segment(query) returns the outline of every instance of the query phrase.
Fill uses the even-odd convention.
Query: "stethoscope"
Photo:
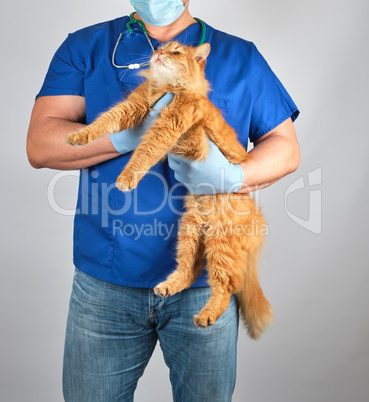
[[[142,67],[149,66],[151,62],[142,63],[138,64],[138,63],[122,66],[115,64],[115,57],[118,46],[123,35],[121,32],[120,34],[114,48],[112,56],[112,65],[117,68],[124,69],[132,69],[130,70],[138,69]],[[154,54],[155,50],[151,41],[144,24],[141,20],[134,19],[133,16],[136,13],[134,12],[130,14],[130,21],[126,25],[127,29],[131,35],[133,32],[131,25],[135,23],[139,24],[151,48]],[[198,18],[194,18],[201,26],[202,31],[201,38],[200,42],[198,46],[202,45],[205,41],[206,31],[206,27],[203,21]]]

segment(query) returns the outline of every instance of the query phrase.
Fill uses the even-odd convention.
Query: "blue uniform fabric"
[[[186,190],[184,186],[176,181],[166,161],[157,163],[141,181],[134,191],[124,194],[114,187],[119,174],[131,157],[130,153],[81,171],[74,230],[74,265],[92,277],[116,284],[132,287],[151,288],[167,277],[176,267],[176,236]],[[138,24],[132,25],[133,33],[129,33],[126,27],[129,17],[125,17],[92,26],[70,34],[54,55],[43,85],[37,96],[74,95],[85,97],[86,109],[86,124],[90,123],[100,114],[127,97],[143,80],[136,71],[115,68],[110,60],[119,34],[124,33],[116,52],[115,64],[120,65],[149,61],[152,51]],[[210,99],[221,111],[227,122],[235,129],[242,144],[246,147],[249,139],[253,142],[290,117],[294,121],[299,113],[296,105],[253,43],[219,31],[206,24],[205,42],[211,43],[211,51],[207,60],[205,72],[211,86]],[[197,46],[201,38],[201,24],[193,24],[174,39],[184,44]],[[207,279],[205,271],[193,286],[207,286]],[[159,44],[157,40],[151,39],[155,49]]]

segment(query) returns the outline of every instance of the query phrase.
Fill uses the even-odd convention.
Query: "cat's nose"
[[[161,50],[158,50],[158,56],[160,56],[164,54],[165,53]]]

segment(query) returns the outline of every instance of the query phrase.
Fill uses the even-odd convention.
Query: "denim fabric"
[[[231,401],[236,375],[236,349],[238,330],[238,312],[236,300],[232,298],[229,308],[212,327],[201,329],[194,325],[193,318],[207,302],[210,294],[210,288],[192,288],[165,299],[159,297],[150,289],[124,287],[95,279],[76,269],[67,324],[64,358],[63,381],[64,398],[68,402],[94,402],[117,401],[128,402],[133,401],[133,394],[158,340],[164,355],[165,362],[169,368],[174,401],[181,402]]]

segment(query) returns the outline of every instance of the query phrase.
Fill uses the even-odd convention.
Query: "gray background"
[[[252,341],[240,330],[238,360],[238,380],[233,400],[238,402],[369,401],[368,293],[368,152],[368,74],[369,2],[365,0],[281,0],[235,1],[191,0],[191,12],[217,28],[255,42],[303,112],[295,124],[303,156],[299,170],[260,193],[260,202],[269,225],[270,235],[267,239],[260,269],[260,281],[274,309],[277,321],[259,342]],[[61,401],[61,372],[65,324],[73,271],[72,258],[72,234],[73,218],[56,213],[48,201],[47,190],[50,182],[57,172],[48,170],[33,170],[28,164],[25,151],[26,133],[34,98],[41,85],[52,55],[68,33],[86,26],[131,12],[128,0],[95,1],[87,0],[67,0],[56,2],[20,0],[3,4],[1,15],[1,116],[3,141],[0,148],[1,176],[1,266],[0,289],[1,317],[0,344],[0,402],[36,401],[40,402]],[[138,387],[136,401],[171,401],[171,394],[167,370],[158,347]],[[63,209],[73,209],[76,199],[77,179],[75,173],[58,180],[54,198]],[[313,170],[316,184],[308,188],[307,174]],[[305,187],[289,194],[285,205],[286,195],[304,180]],[[294,217],[306,220],[305,228]],[[322,208],[320,220],[320,196]]]

